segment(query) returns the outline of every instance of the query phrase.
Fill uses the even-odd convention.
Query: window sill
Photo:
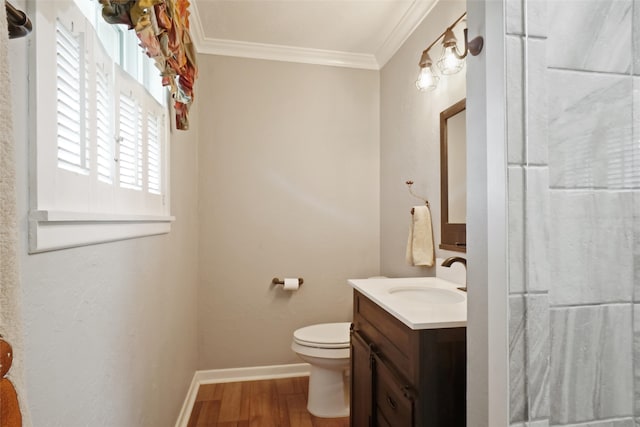
[[[99,214],[40,210],[30,212],[29,223],[29,250],[30,254],[95,244],[169,233],[171,228],[171,224],[176,218],[172,216]]]

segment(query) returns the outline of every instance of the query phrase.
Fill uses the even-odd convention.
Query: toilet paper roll
[[[283,289],[287,291],[295,291],[299,289],[299,279],[297,278],[285,278],[284,281]]]

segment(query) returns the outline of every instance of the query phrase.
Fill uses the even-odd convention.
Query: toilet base
[[[346,417],[350,415],[349,400],[349,387],[345,385],[346,380],[344,369],[328,369],[315,365],[311,365],[309,384],[309,392],[307,408],[312,415],[322,418],[329,418]]]

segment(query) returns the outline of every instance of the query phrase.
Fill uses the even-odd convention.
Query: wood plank
[[[189,420],[187,427],[196,427],[196,426],[202,406],[202,402],[195,401]]]
[[[199,390],[189,422],[188,427],[345,427],[349,427],[349,418],[326,419],[314,417],[307,412],[308,376],[292,378],[202,385]]]
[[[238,382],[234,382],[230,383],[222,383],[222,395],[220,413],[217,420],[219,423],[226,422],[236,422],[240,420],[242,392],[242,383]]]
[[[303,394],[297,393],[299,394],[292,394],[285,397],[287,404],[290,423],[291,427],[313,427],[311,415],[307,410],[306,405],[307,405],[307,401]]]
[[[201,406],[195,427],[214,427],[218,426],[217,421],[219,416],[221,405],[221,401],[202,401],[204,402],[199,402]]]
[[[283,378],[274,380],[278,396],[278,405],[279,423],[281,427],[294,427],[291,423],[286,396],[293,394],[298,394],[304,397],[304,390],[297,378]]]
[[[349,427],[349,417],[343,418],[320,418],[312,416],[313,427]]]
[[[273,381],[275,384],[278,396],[299,392],[297,390],[295,378],[282,378],[280,379],[274,379]]]
[[[295,378],[296,382],[296,387],[299,393],[301,391],[304,395],[305,396],[305,400],[308,399],[308,391],[309,379],[308,375],[303,377],[299,377]]]
[[[263,427],[278,427],[278,399],[277,390],[273,381],[266,381],[254,381],[250,382],[250,426]]]
[[[221,400],[222,396],[223,384],[202,384],[199,388],[196,398],[196,402],[202,401],[213,400]]]
[[[251,387],[250,382],[242,382],[241,401],[240,406],[241,404],[238,421],[250,421],[250,407],[251,399],[250,401],[251,391]]]

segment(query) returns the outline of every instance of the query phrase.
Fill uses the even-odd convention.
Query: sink
[[[413,330],[466,327],[467,321],[467,294],[456,288],[462,285],[436,277],[405,277],[403,278],[384,278],[350,279],[349,283],[355,291],[370,299],[376,304]]]
[[[455,304],[465,301],[465,296],[453,290],[447,289],[419,286],[402,286],[398,287],[389,288],[388,293],[397,297],[418,303],[435,304]]]

